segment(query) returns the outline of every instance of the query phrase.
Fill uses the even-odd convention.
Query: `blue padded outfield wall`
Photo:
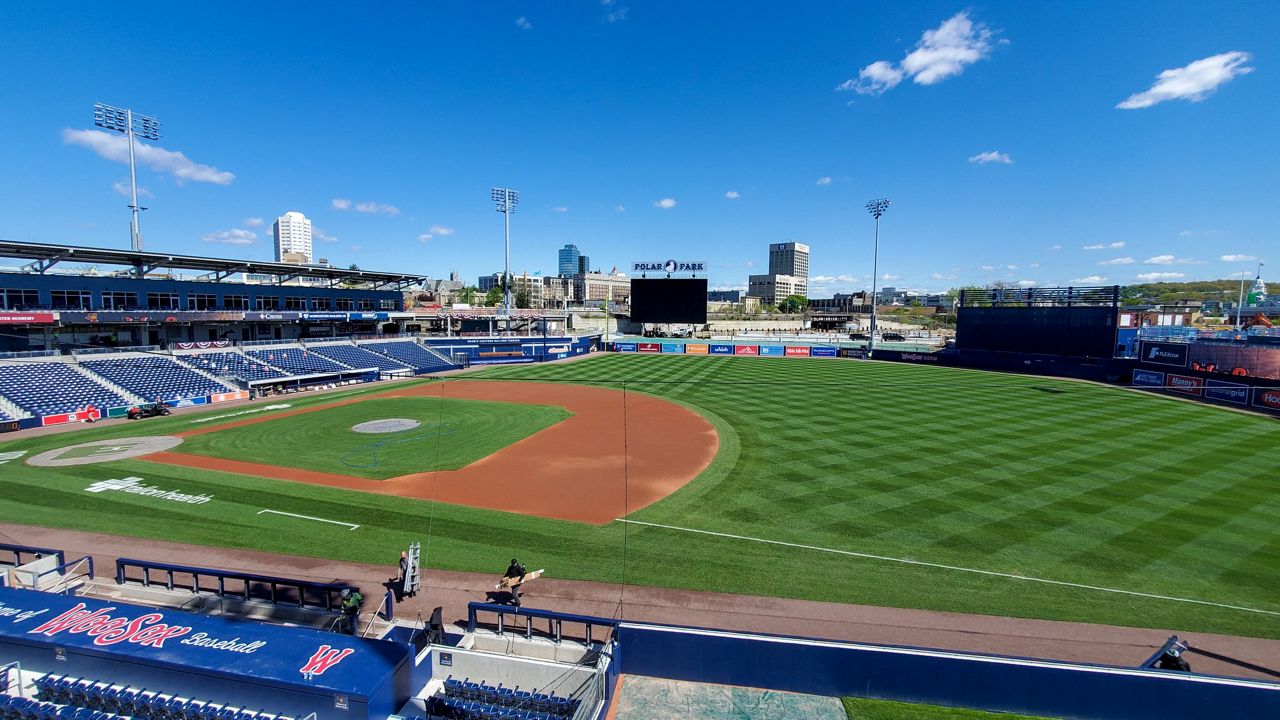
[[[285,714],[298,719],[314,711],[320,720],[382,718],[396,711],[415,683],[426,683],[414,669],[411,644],[366,639],[309,629],[240,621],[41,592],[0,588],[0,655],[7,661],[19,661],[24,669],[146,688],[155,692]]]
[[[1061,718],[1102,718],[1121,720],[1166,720],[1170,718],[1280,718],[1280,684],[1192,674],[908,648],[777,637],[624,622],[618,628],[620,671],[625,674],[833,696],[853,696],[942,705]]]

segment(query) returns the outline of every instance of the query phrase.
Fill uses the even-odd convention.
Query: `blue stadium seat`
[[[135,394],[151,401],[163,401],[195,398],[228,391],[231,387],[210,379],[179,363],[169,356],[156,356],[96,359],[82,361],[82,366]]]
[[[409,340],[404,341],[378,342],[365,343],[359,347],[387,357],[410,366],[418,373],[443,371],[457,368],[457,365],[429,351],[419,344]]]
[[[215,375],[236,377],[246,381],[275,379],[286,377],[286,373],[280,371],[263,360],[232,351],[223,352],[201,352],[174,356],[177,360]]]
[[[361,347],[349,344],[338,344],[340,345],[308,346],[311,352],[321,355],[353,368],[377,368],[384,371],[403,371],[412,369],[410,365]]]
[[[277,348],[247,350],[246,355],[281,369],[291,375],[303,375],[342,372],[352,369],[304,348],[294,347]]]
[[[51,415],[77,411],[91,405],[105,412],[105,408],[125,406],[132,403],[116,392],[80,373],[71,364],[52,362],[14,362],[0,365],[0,395],[24,410],[36,416]]]

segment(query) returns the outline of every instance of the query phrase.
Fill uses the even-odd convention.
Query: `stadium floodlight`
[[[507,317],[507,330],[511,331],[511,316],[512,302],[510,266],[510,215],[514,212],[519,202],[519,192],[508,188],[495,188],[491,189],[491,199],[495,202],[497,212],[504,213],[505,223],[505,261],[503,281],[504,296],[503,305],[504,313]]]
[[[135,136],[154,141],[160,139],[159,122],[151,117],[133,113],[131,109],[115,107],[95,102],[94,111],[94,126],[126,134],[128,139],[131,192],[131,203],[129,207],[132,213],[131,232],[131,246],[134,251],[142,251],[139,212],[146,209],[138,205],[135,158]]]
[[[867,202],[865,207],[875,220],[875,241],[873,259],[873,289],[871,301],[872,312],[871,317],[871,324],[867,348],[868,357],[873,353],[877,327],[877,310],[878,250],[879,222],[881,217],[891,204],[890,200],[886,198],[878,198]]]

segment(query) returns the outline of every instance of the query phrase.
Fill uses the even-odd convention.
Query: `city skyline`
[[[706,259],[712,288],[741,288],[764,269],[760,249],[789,239],[811,245],[810,296],[870,289],[872,224],[860,208],[869,197],[890,196],[895,204],[883,217],[879,283],[930,291],[967,284],[1100,284],[1249,277],[1277,244],[1280,141],[1264,124],[1280,110],[1274,74],[1280,9],[1264,3],[1226,8],[1206,20],[1191,3],[1167,5],[1157,26],[1142,9],[1100,6],[1091,11],[1003,3],[971,9],[945,4],[884,9],[871,17],[854,7],[741,15],[659,2],[610,21],[596,4],[578,5],[534,4],[520,9],[396,7],[376,17],[350,19],[341,30],[352,51],[334,59],[319,45],[288,59],[251,40],[254,30],[200,7],[148,15],[122,28],[105,7],[78,8],[71,23],[59,7],[17,6],[0,32],[0,56],[22,70],[26,82],[0,84],[0,99],[11,111],[5,151],[10,172],[0,176],[0,238],[125,248],[129,241],[124,137],[92,129],[93,102],[115,103],[165,120],[162,139],[138,142],[139,192],[148,251],[271,259],[271,218],[296,210],[313,220],[314,254],[338,264],[472,279],[502,268],[502,224],[486,198],[495,184],[520,189],[524,203],[512,220],[512,273],[551,273],[557,249],[576,244],[603,270],[653,256]],[[324,6],[297,29],[323,37],[337,33],[336,6]],[[269,26],[293,11],[284,6],[260,9]],[[212,45],[205,55],[182,52],[192,40]],[[141,76],[123,71],[136,62],[154,70]]]

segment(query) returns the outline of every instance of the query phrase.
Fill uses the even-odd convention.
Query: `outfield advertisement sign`
[[[1248,404],[1250,393],[1250,386],[1237,383],[1226,382],[1212,379],[1207,379],[1205,383],[1204,396],[1212,399],[1244,405]]]
[[[810,354],[810,350],[809,346],[804,346],[790,345],[785,347],[785,355],[792,357],[808,357]]]
[[[751,345],[738,345],[734,347],[734,355],[746,355],[755,356],[759,355],[759,346]]]
[[[762,345],[758,347],[760,356],[785,356],[784,346],[778,346]]]
[[[103,418],[105,414],[99,409],[93,406],[89,406],[78,411],[41,416],[41,425],[46,426],[64,424],[74,422],[94,422]]]
[[[706,355],[709,354],[709,345],[700,343],[689,343],[684,346],[684,354]]]
[[[614,351],[619,352],[637,352],[637,344],[633,342],[614,342]]]
[[[1143,340],[1140,345],[1140,359],[1143,363],[1164,365],[1181,368],[1185,368],[1188,364],[1190,345],[1185,343],[1178,343]]]
[[[711,344],[709,354],[714,355],[734,355],[734,346],[729,344]]]
[[[661,352],[665,354],[682,354],[684,351],[684,346],[676,343],[663,343],[661,347]]]
[[[646,342],[637,344],[637,351],[643,353],[661,353],[661,343]]]
[[[236,392],[219,393],[215,393],[209,396],[209,403],[218,403],[236,400],[248,399],[249,395],[248,391],[234,391]]]
[[[1175,374],[1169,374],[1167,377],[1167,388],[1172,391],[1196,396],[1202,395],[1204,384],[1204,380],[1198,377]]]
[[[1255,406],[1273,410],[1280,411],[1280,389],[1258,387],[1254,389],[1254,398],[1253,403]]]
[[[940,358],[937,354],[929,353],[924,353],[902,352],[900,356],[901,360],[907,362],[936,364],[940,363]]]
[[[810,357],[837,357],[839,348],[826,346],[812,346],[810,349]]]
[[[1163,387],[1165,383],[1165,372],[1135,369],[1132,376],[1132,384],[1136,386],[1151,387]]]
[[[51,312],[19,313],[6,313],[0,313],[0,325],[17,324],[15,325],[36,324],[51,324],[57,321],[56,314]]]
[[[190,398],[183,398],[165,401],[165,405],[175,408],[188,407],[199,405],[207,404],[210,399],[206,396]]]

